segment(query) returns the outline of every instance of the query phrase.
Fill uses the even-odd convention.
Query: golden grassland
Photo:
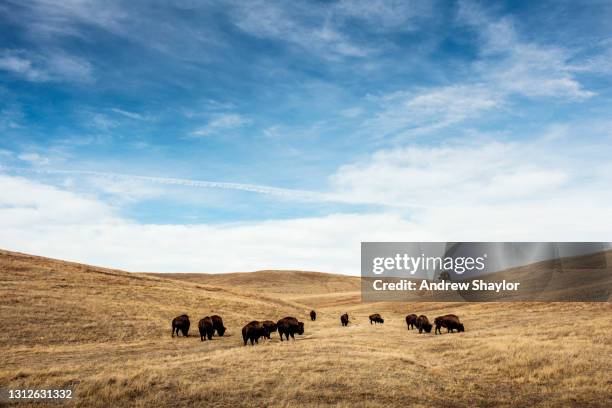
[[[559,406],[602,407],[612,405],[612,306],[608,303],[360,303],[359,278],[301,272],[267,271],[248,274],[210,275],[162,275],[129,273],[8,252],[0,250],[0,315],[3,327],[0,333],[0,386],[11,388],[65,388],[73,385],[76,395],[73,406],[197,406],[209,403],[219,407],[250,406],[432,406],[455,407],[492,406]],[[277,319],[291,314],[305,322],[305,334],[294,341],[280,343],[278,335],[255,346],[243,346],[239,329],[250,320]],[[457,313],[466,326],[466,333],[435,335],[407,331],[403,316],[409,313],[426,314],[431,318],[446,313]],[[197,320],[210,314],[221,314],[228,330],[224,337],[202,342],[197,335]],[[182,312],[192,317],[191,337],[170,338],[170,320]],[[384,315],[385,325],[370,325],[366,317],[375,311]],[[338,316],[348,311],[352,324],[341,328]],[[312,323],[306,316],[312,307],[318,311],[318,320]]]

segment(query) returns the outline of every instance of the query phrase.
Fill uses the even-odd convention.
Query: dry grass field
[[[0,388],[75,388],[76,397],[70,405],[110,407],[139,406],[276,406],[413,406],[472,407],[477,406],[612,407],[612,306],[608,303],[360,303],[359,279],[319,273],[269,271],[246,274],[212,275],[161,275],[128,273],[9,252],[0,251],[0,362]],[[277,319],[291,314],[305,322],[305,334],[282,344],[276,336],[255,346],[243,346],[239,329],[250,320]],[[407,331],[403,316],[409,313],[426,314],[432,319],[439,314],[457,313],[466,326],[466,333],[435,335]],[[199,318],[220,313],[228,330],[224,337],[202,342],[196,334]],[[170,319],[185,312],[192,318],[191,337],[171,338]],[[385,325],[370,325],[366,316],[373,312],[382,313]],[[341,328],[338,316],[348,311],[352,324]],[[306,316],[312,307],[318,311],[318,320],[312,323]]]

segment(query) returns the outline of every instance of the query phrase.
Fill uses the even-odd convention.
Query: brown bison
[[[264,335],[267,339],[271,339],[270,334],[276,331],[277,329],[277,324],[271,320],[267,320],[262,322],[262,324],[264,328]]]
[[[251,345],[258,342],[259,338],[265,335],[265,329],[261,322],[257,321],[252,321],[246,325],[242,329],[242,335],[245,347],[250,339]]]
[[[295,341],[294,334],[302,335],[304,332],[304,323],[299,321],[293,317],[286,317],[277,321],[277,328],[280,335],[281,342],[283,339],[283,335],[285,335],[288,341],[290,335]]]
[[[376,313],[369,316],[369,318],[371,325],[374,321],[375,324],[379,323],[383,324],[384,323],[384,319],[382,318],[380,314]]]
[[[409,314],[411,315],[407,315],[405,319],[407,324],[408,330],[413,329],[415,328],[417,320],[417,315],[415,314]]]
[[[424,315],[420,315],[417,319],[415,325],[421,334],[424,330],[426,333],[430,333],[432,328],[432,324],[429,322],[428,318]]]
[[[316,312],[313,310],[311,310],[310,315],[311,321],[315,321],[317,316]]]
[[[441,328],[443,327],[447,328],[447,333],[456,330],[459,332],[464,332],[464,326],[459,320],[458,316],[451,314],[442,316],[436,317],[434,321],[435,325],[435,334],[441,334]]]
[[[208,340],[212,340],[213,335],[215,330],[214,328],[214,324],[212,318],[208,316],[205,317],[199,321],[198,326],[199,331],[201,339],[201,341],[204,341],[207,336]]]
[[[176,331],[177,337],[179,334],[179,330],[183,335],[184,337],[188,337],[188,333],[190,325],[189,317],[185,314],[173,318],[172,323],[172,337],[174,337]]]
[[[223,337],[226,330],[226,329],[223,324],[223,321],[221,317],[217,315],[212,315],[211,318],[213,326],[214,331],[216,331],[217,335]]]
[[[342,315],[341,316],[340,318],[342,326],[347,326],[349,322],[349,317],[347,313],[346,313]]]

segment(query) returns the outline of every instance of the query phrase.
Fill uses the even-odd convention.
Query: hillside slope
[[[152,338],[170,334],[170,321],[174,316],[184,313],[190,315],[195,328],[200,317],[213,314],[223,314],[228,324],[239,326],[246,319],[258,319],[290,312],[303,312],[303,308],[290,302],[272,299],[259,294],[246,292],[234,287],[226,288],[210,285],[159,278],[143,274],[131,273],[5,251],[0,251],[0,313],[3,318],[3,329],[0,333],[0,346],[10,344],[51,344],[90,341],[121,341]]]
[[[215,274],[193,273],[177,273],[165,274],[157,273],[148,275],[157,277],[228,287],[239,287],[245,290],[283,296],[288,295],[318,295],[330,293],[360,291],[360,277],[340,275],[318,272],[265,270],[263,271]]]
[[[304,273],[303,281],[288,279],[284,272],[267,272],[260,285],[239,274],[227,277],[229,286],[165,277],[136,274],[8,252],[0,251],[0,318],[4,325],[0,335],[0,386],[11,388],[75,388],[74,406],[192,406],[197,405],[232,406],[427,406],[458,407],[489,406],[560,406],[605,407],[612,398],[612,383],[608,372],[612,361],[612,306],[608,303],[362,303],[354,291],[346,291],[354,278],[340,277],[336,293],[324,275]],[[294,341],[280,343],[277,334],[255,346],[243,346],[239,328],[252,319],[277,318],[292,314],[305,322],[305,333]],[[446,313],[457,313],[466,326],[465,334],[420,334],[405,327],[404,316],[409,313],[426,314],[431,318]],[[196,328],[198,318],[215,312],[223,316],[228,330],[226,336],[201,343]],[[192,337],[170,337],[170,319],[182,312],[192,316]],[[285,297],[259,289],[275,282],[289,284]],[[385,325],[370,325],[366,316],[375,311],[384,315]],[[340,327],[339,314],[348,312],[352,321],[348,327]],[[315,323],[306,318],[311,306],[318,311]],[[235,279],[246,279],[242,287]]]

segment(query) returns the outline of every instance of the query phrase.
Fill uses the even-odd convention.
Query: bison
[[[223,337],[226,330],[226,329],[223,324],[223,321],[221,317],[217,315],[212,315],[211,318],[213,326],[214,331],[216,331],[217,335]]]
[[[347,326],[349,322],[349,317],[347,313],[346,313],[342,315],[341,316],[340,318],[342,326]]]
[[[310,315],[311,321],[315,321],[317,316],[316,312],[313,310],[311,310]]]
[[[407,315],[405,319],[407,324],[408,330],[413,329],[415,328],[417,320],[417,315],[415,314],[409,314],[411,315]]]
[[[447,333],[456,330],[459,332],[464,332],[464,326],[459,320],[458,316],[451,314],[442,316],[436,317],[434,321],[435,325],[435,334],[441,334],[441,327],[447,328]]]
[[[172,321],[172,337],[174,337],[176,331],[177,337],[179,334],[179,330],[183,335],[184,337],[188,337],[189,327],[190,327],[190,323],[188,315],[184,314],[174,318]]]
[[[276,331],[277,329],[277,324],[271,320],[267,320],[262,322],[262,324],[264,328],[264,335],[267,339],[271,339],[270,334]]]
[[[304,323],[299,321],[293,317],[286,317],[277,321],[277,328],[280,335],[281,342],[283,339],[283,335],[285,335],[286,339],[289,340],[289,336],[295,340],[294,334],[302,335],[304,332]]]
[[[251,345],[258,342],[259,338],[265,335],[265,329],[262,323],[258,321],[252,321],[246,325],[242,329],[242,335],[245,347],[250,339]]]
[[[382,318],[380,314],[376,313],[369,316],[369,318],[371,325],[374,321],[375,324],[379,323],[383,324],[384,323],[384,319]]]
[[[420,315],[416,320],[415,324],[420,334],[424,331],[427,333],[430,333],[432,328],[432,324],[429,322],[428,318],[424,315]]]
[[[205,341],[206,336],[208,340],[212,340],[213,335],[215,330],[214,327],[214,323],[212,318],[208,316],[205,317],[199,321],[198,325],[199,333],[200,333],[201,341]]]

